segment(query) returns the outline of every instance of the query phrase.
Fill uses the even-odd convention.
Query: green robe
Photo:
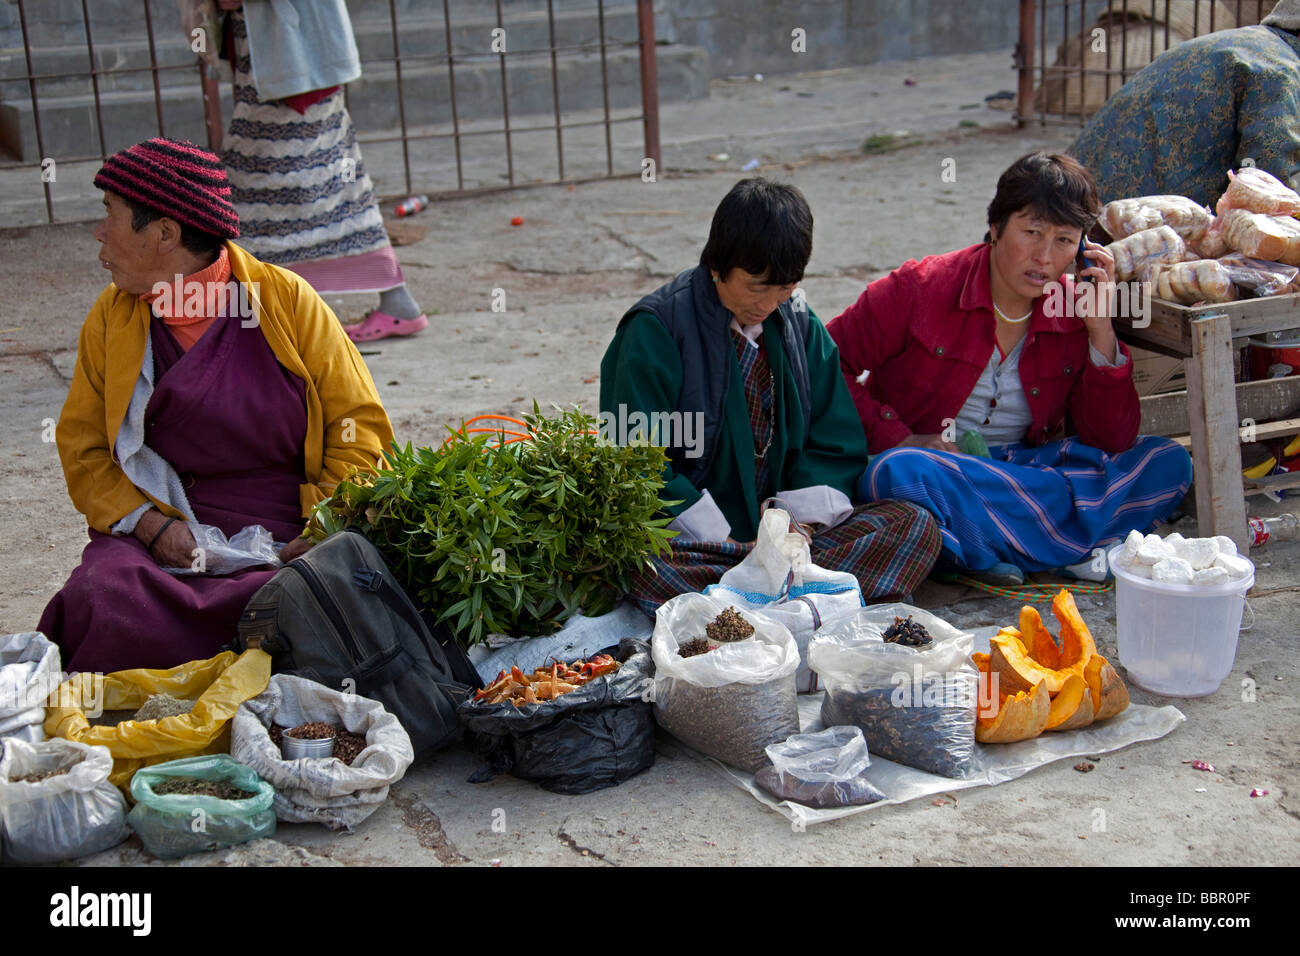
[[[772,442],[768,452],[773,487],[776,492],[821,485],[834,487],[853,499],[857,481],[867,465],[868,453],[863,429],[841,373],[837,347],[819,320],[811,313],[807,356],[810,384],[811,424],[806,434],[797,387],[782,345],[778,314],[764,321],[763,340],[775,387],[775,418]],[[661,499],[681,502],[666,509],[675,516],[695,504],[707,489],[731,527],[731,537],[741,542],[755,539],[760,515],[756,488],[754,444],[738,360],[733,350],[729,355],[731,371],[713,462],[700,488],[666,464]],[[638,313],[617,332],[601,363],[600,410],[617,415],[620,404],[626,406],[627,414],[675,411],[684,373],[678,348],[663,325],[651,313]]]

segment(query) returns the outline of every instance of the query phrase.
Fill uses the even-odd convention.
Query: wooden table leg
[[[1233,540],[1242,553],[1249,551],[1236,404],[1230,317],[1216,314],[1191,321],[1192,357],[1185,359],[1187,394],[1199,533],[1204,536],[1225,535]]]

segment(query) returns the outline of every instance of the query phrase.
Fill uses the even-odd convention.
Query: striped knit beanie
[[[230,200],[231,190],[219,157],[189,142],[154,138],[121,151],[108,159],[93,180],[94,186],[102,190],[110,191],[197,230],[229,239],[239,238],[239,217]]]

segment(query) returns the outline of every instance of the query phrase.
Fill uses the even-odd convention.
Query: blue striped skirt
[[[1189,489],[1192,472],[1190,456],[1179,444],[1164,438],[1139,437],[1131,448],[1114,456],[1070,438],[1033,447],[1020,443],[991,446],[989,459],[922,448],[899,447],[873,457],[859,482],[859,497],[865,500],[897,499],[911,502],[931,512],[939,522],[943,556],[965,569],[984,570],[1001,561],[1013,564],[1030,573],[1082,562],[1093,550],[1124,538],[1133,528],[1145,532],[1172,513]]]

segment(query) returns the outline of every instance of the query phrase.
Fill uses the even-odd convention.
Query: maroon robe
[[[262,524],[279,542],[294,539],[303,529],[298,486],[305,482],[303,446],[306,431],[305,384],[280,364],[258,326],[245,328],[237,317],[218,319],[186,353],[157,316],[151,326],[156,386],[146,410],[146,444],[169,462],[181,478],[198,522],[219,527],[228,537],[247,525]],[[213,656],[234,639],[238,618],[251,596],[274,574],[272,570],[247,570],[224,577],[170,575],[163,571],[136,537],[106,535],[91,529],[81,563],[45,609],[37,628],[60,646],[65,671],[108,672],[136,667],[167,668]]]

